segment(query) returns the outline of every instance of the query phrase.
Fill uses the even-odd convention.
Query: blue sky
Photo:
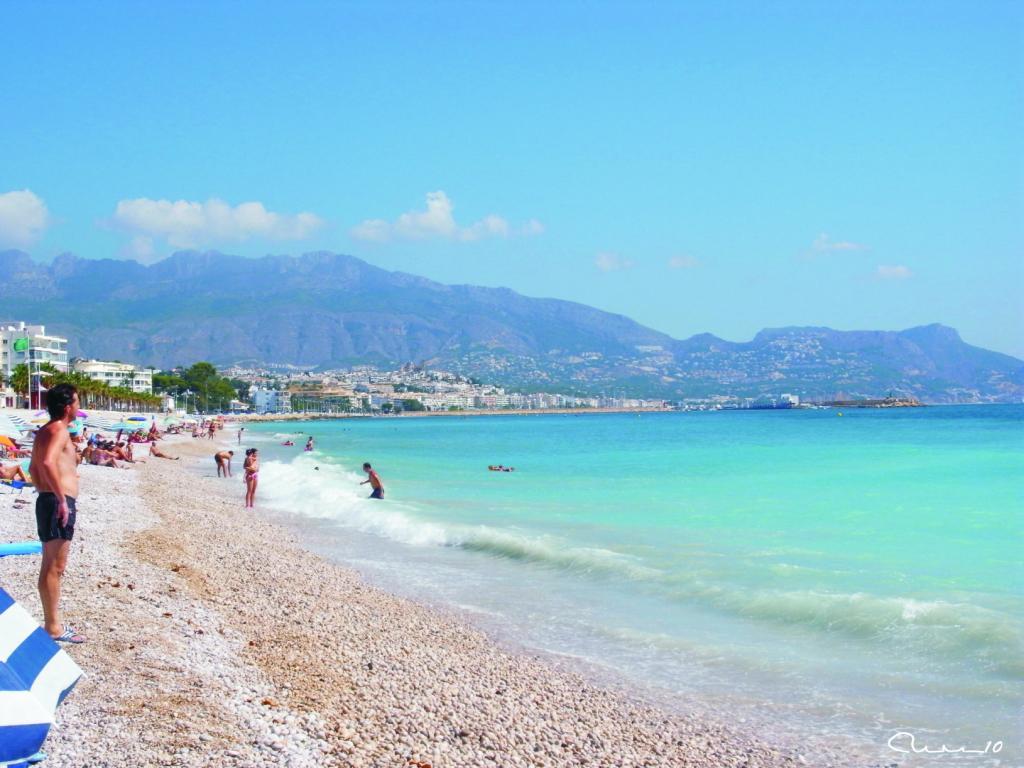
[[[5,55],[0,71],[0,247],[19,247],[43,262],[66,250],[84,257],[159,259],[183,246],[252,256],[329,249],[445,282],[503,285],[530,295],[571,299],[624,314],[679,338],[706,331],[738,341],[765,327],[792,325],[895,329],[937,321],[959,328],[966,341],[1024,357],[1024,4],[1012,2],[802,3],[136,3],[15,3],[0,5]]]

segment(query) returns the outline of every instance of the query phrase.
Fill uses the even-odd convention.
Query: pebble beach
[[[840,756],[782,748],[735,727],[700,716],[665,712],[524,652],[512,652],[457,618],[371,587],[358,574],[302,549],[291,532],[242,507],[241,458],[236,456],[233,479],[217,479],[211,455],[229,443],[175,435],[160,443],[163,451],[182,457],[179,462],[150,458],[126,470],[81,466],[79,520],[64,586],[63,619],[89,637],[86,644],[66,648],[86,673],[58,713],[58,723],[47,742],[48,766],[452,766],[700,766],[708,768],[845,764]],[[35,616],[42,617],[35,585],[38,557],[0,558],[0,583]],[[33,493],[0,495],[0,541],[35,539]]]

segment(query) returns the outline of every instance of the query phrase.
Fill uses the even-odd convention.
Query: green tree
[[[402,406],[405,411],[411,411],[416,412],[421,411],[425,411],[425,407],[421,401],[416,399],[402,399]]]
[[[181,377],[172,373],[159,372],[153,374],[153,390],[159,392],[165,392],[169,393],[182,391],[188,388],[188,383]]]
[[[27,364],[21,363],[14,367],[10,376],[10,385],[18,395],[23,396],[27,395],[29,388],[29,374]]]

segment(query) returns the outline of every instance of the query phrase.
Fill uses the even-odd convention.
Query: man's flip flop
[[[51,639],[58,642],[73,644],[83,644],[87,639],[82,635],[78,634],[73,628],[65,626],[62,634]]]

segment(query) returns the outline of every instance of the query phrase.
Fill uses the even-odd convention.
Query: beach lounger
[[[0,486],[6,489],[9,488],[8,494],[14,494],[16,492],[20,495],[29,483],[19,480],[0,480]]]

